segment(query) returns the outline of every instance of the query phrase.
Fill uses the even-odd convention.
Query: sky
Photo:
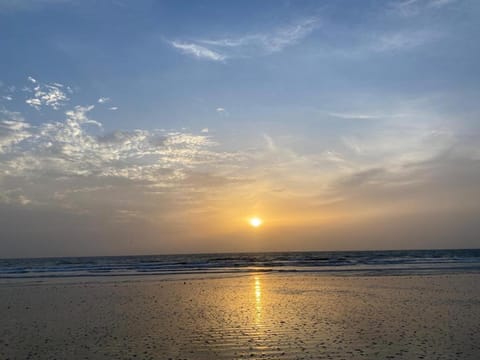
[[[480,2],[475,0],[255,1],[0,0],[0,257],[27,257],[253,251],[447,248],[480,247],[480,41]],[[247,222],[253,215],[262,218],[263,226],[253,229]]]

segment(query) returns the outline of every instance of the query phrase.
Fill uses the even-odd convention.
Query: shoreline
[[[303,268],[295,269],[258,268],[250,269],[246,268],[242,269],[210,271],[190,271],[168,272],[136,273],[85,273],[81,274],[43,275],[13,276],[0,276],[0,283],[27,280],[49,281],[65,279],[78,279],[137,278],[169,278],[173,280],[184,277],[187,279],[224,277],[247,276],[255,274],[304,275],[334,277],[381,277],[414,276],[433,276],[471,274],[480,274],[480,268],[477,264],[470,266],[440,267],[418,268],[370,268],[360,269],[356,268],[348,269],[307,269]]]

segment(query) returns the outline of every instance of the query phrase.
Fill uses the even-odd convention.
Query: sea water
[[[344,275],[389,275],[472,272],[480,272],[480,249],[463,249],[459,250],[412,250],[390,251],[349,251],[327,252],[293,252],[245,253],[169,255],[128,256],[92,257],[39,258],[29,259],[0,259],[0,278],[39,278],[113,276],[165,275],[188,274],[230,274],[254,272],[317,273]]]

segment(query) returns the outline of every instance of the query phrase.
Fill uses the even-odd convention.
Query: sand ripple
[[[0,285],[1,298],[0,359],[473,359],[480,359],[480,275],[369,277],[334,277],[306,275],[254,274],[238,277],[180,280],[148,279],[96,281],[76,283],[51,282],[39,284],[5,283]]]

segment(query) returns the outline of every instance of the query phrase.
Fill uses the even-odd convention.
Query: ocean
[[[0,279],[84,277],[167,275],[216,274],[233,274],[255,272],[312,273],[320,273],[340,275],[386,275],[452,273],[465,273],[480,272],[480,249],[460,249],[456,250],[422,250],[307,252],[241,253],[173,255],[123,256],[95,257],[34,258],[28,259],[0,259]]]

